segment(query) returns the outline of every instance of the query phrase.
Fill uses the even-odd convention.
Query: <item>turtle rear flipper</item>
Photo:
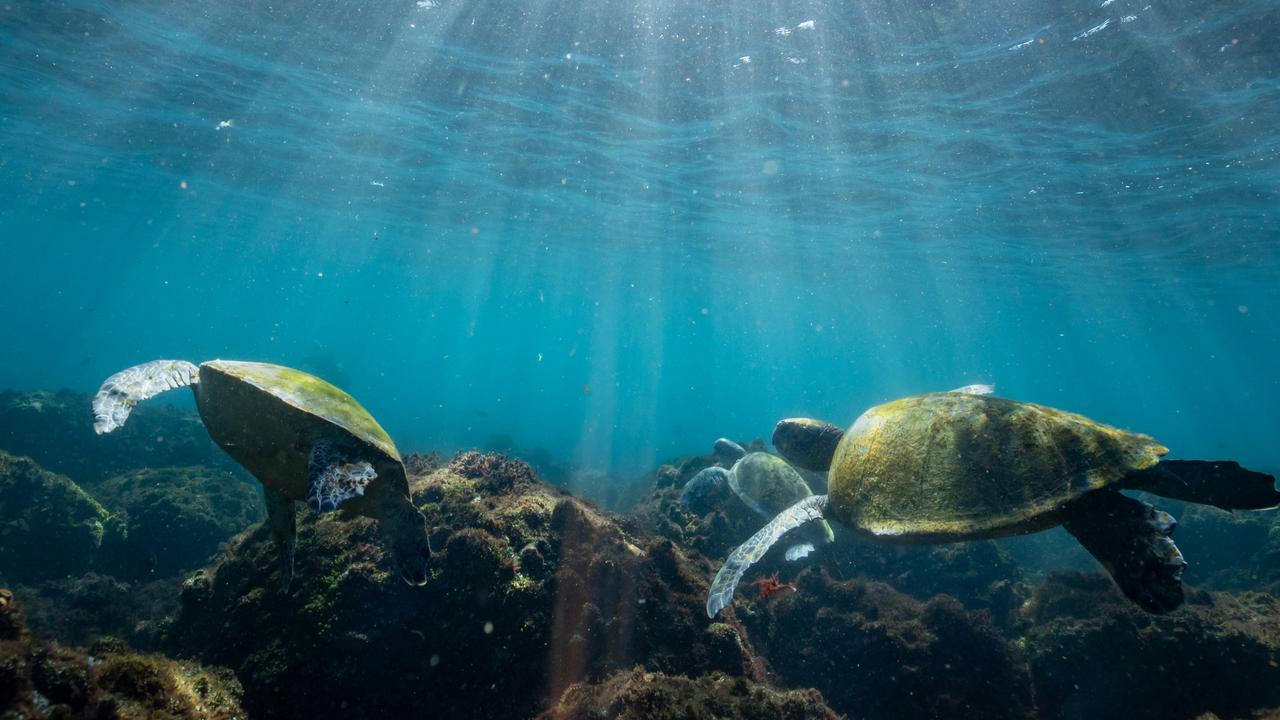
[[[1125,479],[1125,487],[1146,491],[1165,497],[1218,507],[1225,510],[1252,510],[1273,508],[1280,505],[1280,492],[1276,492],[1274,476],[1249,470],[1232,461],[1163,460],[1152,468],[1130,474]]]
[[[136,404],[167,390],[191,385],[199,382],[199,368],[190,362],[179,360],[157,360],[128,368],[112,375],[102,385],[92,401],[95,433],[101,435],[122,426]]]
[[[1125,595],[1148,612],[1159,614],[1176,609],[1184,602],[1181,577],[1186,564],[1170,536],[1177,525],[1172,516],[1145,503],[1111,490],[1100,490],[1083,495],[1075,504],[1063,525],[1107,570]]]
[[[718,612],[730,603],[738,583],[749,567],[757,561],[787,532],[807,522],[821,518],[828,504],[828,495],[812,495],[801,500],[779,514],[731,553],[713,580],[706,604],[706,611],[709,618],[714,618]]]

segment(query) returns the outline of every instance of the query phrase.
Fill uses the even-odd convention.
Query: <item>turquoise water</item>
[[[603,497],[667,458],[708,449],[715,437],[767,438],[777,419],[803,413],[846,424],[870,404],[907,394],[993,381],[1002,395],[1045,403],[1153,434],[1183,457],[1226,457],[1263,469],[1278,467],[1280,207],[1280,10],[1265,0],[1224,4],[1131,0],[981,4],[858,2],[391,2],[364,8],[325,2],[183,3],[11,2],[0,7],[0,387],[93,389],[114,370],[158,357],[257,359],[303,367],[337,382],[365,404],[403,448],[452,450],[504,435],[581,468],[567,483]]]

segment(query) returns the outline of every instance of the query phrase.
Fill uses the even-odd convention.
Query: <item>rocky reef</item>
[[[201,566],[217,551],[219,545],[237,533],[265,518],[260,486],[246,481],[228,471],[197,467],[134,470],[101,482],[94,490],[95,496],[117,517],[125,532],[108,547],[110,572],[120,578],[135,580],[169,576]]]
[[[1268,594],[1250,592],[1237,595],[1192,590],[1183,608],[1164,616],[1146,614],[1129,603],[1106,577],[1099,574],[1058,573],[1038,587],[1019,613],[1020,633],[1018,643],[1024,648],[1042,714],[1049,717],[1192,718],[1211,713],[1220,717],[1247,717],[1259,709],[1280,706],[1280,599]]]
[[[246,717],[239,704],[240,686],[231,672],[155,655],[137,653],[120,641],[103,637],[87,649],[66,647],[56,643],[34,639],[27,630],[22,605],[6,590],[0,589],[0,717],[4,720],[60,720],[72,718],[93,718],[97,720],[235,720]]]
[[[740,677],[731,677],[719,673],[691,678],[637,670],[619,673],[598,684],[580,683],[569,687],[555,706],[538,716],[538,720],[596,720],[600,718],[616,718],[620,720],[718,720],[724,718],[775,718],[781,720],[837,720],[840,716],[828,707],[820,694],[812,690],[778,691]]]
[[[444,717],[519,718],[548,705],[575,682],[598,682],[637,665],[650,672],[694,676],[714,672],[763,682],[764,671],[736,623],[712,623],[701,610],[711,568],[701,558],[691,558],[668,539],[626,527],[617,518],[538,481],[529,465],[500,455],[468,452],[426,475],[412,478],[413,498],[428,517],[437,554],[435,571],[425,587],[409,587],[392,576],[371,520],[305,513],[300,524],[295,577],[288,593],[280,589],[274,550],[261,527],[232,543],[216,565],[186,581],[179,611],[163,643],[167,652],[233,668],[245,686],[245,706],[256,717],[322,717],[341,706],[349,719],[415,713],[427,705]]]
[[[0,577],[9,582],[33,582],[79,574],[93,569],[102,559],[101,548],[123,536],[123,526],[101,504],[67,477],[46,471],[30,459],[0,451]]]
[[[91,395],[68,390],[23,392],[0,391],[0,448],[17,455],[30,457],[46,469],[72,478],[83,487],[91,489],[100,481],[136,468],[203,466],[239,472],[239,468],[212,442],[195,412],[160,403],[146,403],[134,408],[127,425],[108,435],[95,436],[91,421]]]
[[[0,452],[0,582],[14,589],[0,595],[0,718],[369,718],[425,715],[453,718],[895,718],[1262,717],[1280,702],[1280,601],[1271,592],[1280,586],[1280,526],[1274,513],[1230,514],[1194,507],[1174,507],[1182,522],[1177,538],[1191,561],[1186,606],[1165,616],[1146,615],[1124,599],[1099,569],[1043,575],[1022,563],[1042,547],[986,542],[907,548],[864,542],[837,527],[837,541],[798,563],[771,552],[753,569],[728,608],[712,621],[703,610],[708,583],[726,553],[766,522],[723,486],[681,509],[680,489],[715,456],[689,457],[653,471],[650,493],[628,514],[611,513],[548,483],[526,462],[494,452],[407,454],[413,500],[428,519],[435,556],[426,586],[408,587],[393,572],[373,521],[339,512],[322,516],[301,509],[295,577],[287,592],[280,586],[276,551],[264,526],[257,486],[217,463],[143,468],[116,457],[106,471],[82,467],[88,482],[47,470],[31,459]],[[765,596],[749,581],[774,574],[793,587]],[[159,437],[181,437],[181,413],[151,428]],[[93,457],[72,447],[68,457]]]

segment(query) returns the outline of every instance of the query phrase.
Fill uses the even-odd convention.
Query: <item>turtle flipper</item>
[[[326,440],[320,440],[314,444],[309,456],[307,503],[315,512],[332,512],[344,501],[353,497],[364,495],[365,487],[378,476],[368,461],[350,461],[339,444]]]
[[[821,518],[828,504],[828,495],[812,495],[796,503],[776,516],[749,539],[732,552],[713,580],[706,604],[706,611],[709,618],[714,618],[718,612],[730,603],[738,583],[748,568],[762,557],[776,541],[789,531],[809,521]]]
[[[1248,470],[1232,461],[1162,460],[1152,468],[1130,474],[1125,480],[1125,487],[1147,491],[1161,496],[1201,504],[1211,505],[1227,510],[1251,510],[1272,508],[1280,505],[1280,492],[1276,491],[1275,478],[1267,474]]]
[[[992,384],[971,384],[951,390],[947,392],[975,395],[988,395],[994,393],[996,387]]]
[[[708,492],[716,486],[728,481],[730,474],[727,470],[718,466],[712,466],[702,470],[686,483],[681,493],[679,501],[681,508],[686,511],[690,511],[695,503]]]
[[[1083,495],[1076,503],[1063,525],[1107,570],[1125,595],[1148,612],[1160,614],[1176,609],[1184,602],[1181,577],[1186,564],[1181,553],[1170,538],[1177,524],[1172,516],[1145,503],[1111,490],[1099,490]]]
[[[125,369],[110,376],[102,385],[92,401],[94,416],[94,429],[97,434],[107,433],[123,425],[135,404],[167,390],[194,384],[199,381],[199,368],[192,363],[180,360],[156,360]]]
[[[288,590],[292,579],[296,541],[296,504],[280,492],[264,485],[264,492],[269,526],[273,540],[278,550],[280,559],[281,584],[284,591]]]
[[[790,547],[786,550],[785,559],[790,562],[797,561],[808,557],[815,549],[814,543],[809,542],[805,542]]]
[[[780,421],[772,434],[772,442],[782,456],[793,465],[809,470],[824,472],[829,469],[838,444],[845,432],[841,427],[822,421],[806,418],[791,418]]]

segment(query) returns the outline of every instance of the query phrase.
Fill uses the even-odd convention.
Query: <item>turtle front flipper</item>
[[[730,603],[737,585],[748,568],[762,557],[787,532],[807,522],[821,518],[828,505],[828,495],[812,495],[801,500],[782,512],[731,553],[713,580],[706,604],[706,611],[709,618],[714,618],[718,612]]]
[[[844,431],[841,427],[822,421],[806,418],[788,418],[778,423],[772,436],[772,442],[782,456],[793,465],[812,471],[824,472],[830,469],[831,462]]]
[[[190,362],[179,360],[157,360],[125,369],[110,376],[102,385],[92,401],[95,433],[102,435],[122,426],[136,404],[167,390],[191,385],[199,382],[199,368]]]
[[[1154,467],[1126,475],[1124,486],[1179,500],[1215,506],[1225,510],[1256,510],[1272,508],[1280,505],[1280,493],[1276,489],[1274,476],[1249,470],[1232,461],[1160,460]]]
[[[1107,570],[1125,595],[1148,612],[1160,614],[1174,610],[1183,603],[1182,574],[1186,564],[1181,553],[1170,537],[1177,524],[1172,516],[1145,503],[1108,489],[1087,493],[1074,504],[1064,526]]]
[[[359,460],[353,461],[338,443],[327,440],[320,440],[313,445],[308,462],[308,481],[307,504],[318,513],[335,511],[344,500],[363,495],[367,484],[378,476],[370,462]]]
[[[280,561],[281,583],[283,590],[288,591],[292,579],[296,541],[296,507],[294,502],[279,491],[264,484],[264,494],[269,526],[274,543],[278,550]]]

